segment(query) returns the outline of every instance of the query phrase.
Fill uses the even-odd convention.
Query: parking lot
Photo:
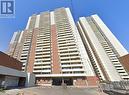
[[[15,89],[6,91],[6,93],[2,94],[0,94],[1,95],[106,95],[108,94],[101,93],[97,90],[99,89],[93,88],[82,88],[68,87],[67,88],[61,87],[33,87],[31,88],[27,88],[19,89]]]

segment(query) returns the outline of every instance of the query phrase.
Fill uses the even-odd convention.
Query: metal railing
[[[101,87],[104,92],[108,93],[110,95],[129,95],[129,81],[119,81],[121,82],[116,81],[115,82],[101,83],[100,84]],[[110,94],[107,92],[113,93],[114,94]]]

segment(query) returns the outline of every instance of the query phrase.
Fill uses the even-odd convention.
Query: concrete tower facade
[[[129,76],[127,72],[121,63],[120,64],[119,58],[124,55],[128,54],[127,50],[122,46],[122,45],[116,38],[108,28],[99,17],[98,15],[93,15],[89,17],[81,17],[77,23],[77,26],[82,39],[86,49],[90,58],[90,60],[94,68],[96,74],[102,82],[103,81],[117,81],[128,80],[129,78]]]

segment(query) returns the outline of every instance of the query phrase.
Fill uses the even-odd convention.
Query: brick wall
[[[123,65],[127,72],[129,72],[129,54],[124,56],[123,56],[119,58],[120,61],[122,65]]]
[[[22,63],[21,62],[17,60],[12,57],[11,57],[4,53],[0,51],[0,65],[3,66],[14,69],[19,70],[23,69],[22,68]]]

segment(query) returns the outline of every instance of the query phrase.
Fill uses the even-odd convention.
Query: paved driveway
[[[58,87],[50,87],[52,88],[44,87],[31,87],[33,88],[28,88],[17,90],[12,90],[5,92],[8,93],[10,95],[15,95],[20,92],[21,93],[25,93],[23,94],[18,94],[21,95],[107,95],[105,94],[100,93],[94,88],[76,88],[70,87],[66,88]]]

